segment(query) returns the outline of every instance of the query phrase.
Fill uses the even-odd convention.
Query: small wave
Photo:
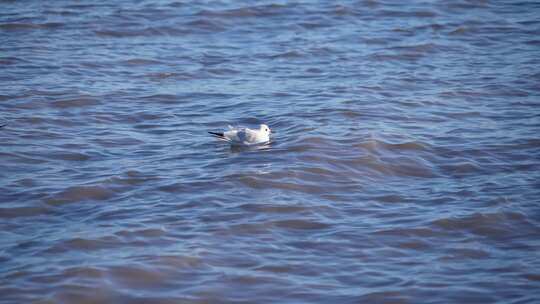
[[[252,176],[238,176],[235,178],[233,178],[242,184],[251,188],[256,189],[277,189],[295,191],[311,194],[315,195],[324,193],[324,189],[322,189],[316,185],[311,185],[307,183],[298,183],[290,181],[283,181],[271,180],[259,178]]]
[[[110,184],[108,183],[119,185],[129,185],[131,186],[140,185],[150,181],[154,181],[158,179],[157,177],[153,176],[149,176],[135,170],[130,170],[120,175],[110,178],[103,182],[103,184]]]
[[[133,66],[138,66],[151,65],[162,64],[162,62],[156,60],[139,58],[134,58],[122,62],[123,64]]]
[[[274,59],[292,59],[305,57],[305,55],[297,51],[289,51],[285,52],[273,55],[270,55],[269,58]]]
[[[150,228],[146,229],[132,230],[123,230],[115,232],[116,236],[128,239],[147,238],[155,238],[160,237],[166,235],[166,231],[162,229]]]
[[[487,251],[479,249],[465,248],[452,248],[447,251],[445,256],[441,257],[440,260],[446,261],[450,261],[454,260],[462,262],[463,260],[472,259],[486,259],[490,257],[490,255]]]
[[[269,4],[270,5],[265,5],[246,7],[224,10],[211,10],[207,9],[199,11],[197,14],[199,16],[209,17],[230,18],[252,18],[257,17],[257,18],[274,16],[285,13],[285,9],[291,5]]]
[[[137,261],[144,262],[157,268],[162,269],[169,269],[177,271],[178,270],[197,268],[200,269],[209,269],[210,267],[205,264],[204,260],[197,256],[183,255],[176,254],[174,255],[145,255],[137,258]]]
[[[399,237],[410,237],[427,238],[432,237],[437,235],[437,232],[434,230],[426,227],[410,228],[398,227],[400,228],[395,228],[380,230],[375,231],[374,234],[379,235],[385,235]]]
[[[392,17],[413,18],[433,18],[437,16],[437,13],[433,11],[427,10],[403,11],[405,10],[397,11],[399,10],[380,10],[376,13],[382,17]]]
[[[66,108],[73,108],[88,107],[97,105],[101,102],[97,99],[92,97],[88,97],[80,96],[80,97],[73,99],[66,99],[58,100],[51,102],[52,107],[57,108],[63,109]]]
[[[176,80],[174,81],[183,80],[192,80],[200,78],[200,77],[195,74],[186,72],[158,72],[154,73],[150,73],[145,76],[149,78],[156,81],[171,80]]]
[[[121,243],[118,238],[111,236],[107,236],[96,239],[92,239],[79,237],[72,238],[65,240],[61,240],[48,249],[47,248],[47,253],[56,253],[72,251],[72,250],[79,251],[83,251],[87,252],[90,251],[105,250]]]
[[[287,205],[277,205],[263,204],[259,204],[248,203],[238,207],[247,211],[259,213],[285,213],[283,214],[304,212],[309,210],[309,208],[303,206]]]
[[[29,217],[42,215],[47,213],[49,209],[45,207],[40,207],[36,206],[34,207],[10,207],[0,208],[0,218],[9,219],[11,219],[21,217]]]
[[[0,24],[0,30],[18,30],[39,29],[55,29],[64,26],[64,23],[56,22],[52,22],[48,23],[39,24],[29,23],[6,23]]]
[[[221,23],[214,20],[204,19],[199,19],[191,21],[190,21],[184,24],[183,26],[190,31],[198,30],[202,30],[212,32],[220,32],[226,30],[226,25]]]
[[[44,200],[48,205],[60,205],[85,201],[89,200],[96,201],[103,201],[109,199],[114,196],[114,192],[102,186],[72,186],[58,193],[54,194]]]
[[[310,220],[294,219],[296,220],[284,220],[274,221],[273,220],[272,225],[280,228],[290,229],[311,230],[316,230],[327,229],[331,227],[332,227],[332,225],[316,221]]]
[[[28,61],[19,57],[13,57],[8,56],[6,57],[0,57],[0,65],[12,65],[26,62]]]
[[[395,54],[391,54],[379,52],[368,56],[369,60],[373,60],[382,62],[391,61],[415,62],[423,58],[426,55],[419,53],[411,53]]]
[[[146,28],[144,29],[135,29],[113,30],[95,30],[94,33],[98,36],[104,37],[119,38],[128,38],[142,36],[159,36],[163,34],[157,29],[153,28]]]
[[[317,29],[331,27],[332,25],[332,24],[325,22],[301,22],[297,24],[305,29],[311,30],[312,29]]]
[[[424,43],[426,44],[405,45],[392,47],[387,49],[402,52],[413,52],[417,53],[430,54],[440,52],[446,52],[451,48],[448,46],[431,43]]]
[[[446,230],[460,233],[464,232],[483,236],[496,239],[509,237],[519,232],[519,227],[528,226],[530,225],[525,216],[517,212],[503,212],[491,213],[476,213],[462,217],[446,218],[433,221],[431,224],[436,227]],[[525,231],[529,229],[528,227]]]
[[[40,154],[47,158],[51,159],[67,161],[86,161],[90,159],[90,156],[84,153],[72,151],[67,151],[63,150],[59,151],[56,150],[56,151],[52,150],[54,151],[47,151],[46,153]]]
[[[467,161],[461,161],[456,163],[448,164],[443,164],[439,165],[439,169],[443,174],[453,176],[463,176],[467,175],[483,173],[485,171],[475,162],[471,160]]]
[[[203,69],[203,71],[212,75],[224,76],[231,75],[240,74],[240,71],[228,68],[211,68],[209,69]]]
[[[360,143],[355,145],[356,147],[370,151],[379,154],[379,151],[386,150],[386,151],[397,152],[411,151],[413,152],[418,151],[431,152],[433,149],[428,143],[419,141],[399,141],[394,143],[389,141],[386,141],[379,139],[372,138],[372,139],[365,140]]]
[[[117,266],[109,267],[106,275],[112,283],[122,286],[129,286],[129,288],[151,288],[152,286],[159,287],[167,285],[169,279],[163,272],[153,269],[141,266],[135,266]]]
[[[175,101],[177,101],[178,97],[178,96],[171,94],[156,94],[152,95],[149,95],[141,97],[142,99],[152,101],[161,101],[167,103]]]

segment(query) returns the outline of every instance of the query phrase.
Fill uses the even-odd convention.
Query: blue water
[[[540,91],[540,4],[533,2],[473,1],[345,1],[340,3],[317,1],[122,1],[7,1],[0,3],[0,126],[0,184],[0,303],[536,303],[540,302]],[[266,122],[274,132],[271,145],[264,149],[234,149],[208,135],[206,131],[222,131],[229,125],[255,127]]]

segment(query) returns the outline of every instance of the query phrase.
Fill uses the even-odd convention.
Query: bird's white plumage
[[[249,146],[262,144],[270,142],[270,136],[271,130],[266,124],[262,124],[258,130],[255,130],[247,128],[235,128],[229,127],[229,130],[224,132],[222,138],[227,141],[233,145],[240,145]]]

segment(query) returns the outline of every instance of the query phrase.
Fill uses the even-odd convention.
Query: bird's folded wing
[[[230,141],[237,141],[238,139],[237,135],[238,131],[236,130],[232,130],[224,132],[224,138],[225,138]]]
[[[258,137],[259,137],[257,132],[250,129],[244,129],[242,133],[242,141],[248,143],[254,143],[258,142]]]

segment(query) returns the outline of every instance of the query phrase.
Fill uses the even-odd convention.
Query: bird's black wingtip
[[[223,138],[224,137],[224,133],[214,132],[208,132],[209,134],[219,137]]]

